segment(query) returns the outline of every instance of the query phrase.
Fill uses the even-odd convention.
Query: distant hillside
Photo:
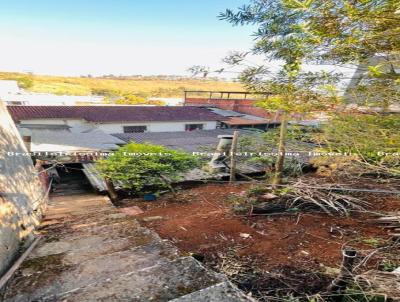
[[[17,80],[20,86],[34,92],[59,94],[60,95],[91,95],[89,94],[111,95],[115,94],[120,95],[129,94],[144,97],[182,97],[184,90],[207,90],[230,91],[243,91],[242,84],[213,79],[202,80],[202,79],[181,78],[172,76],[163,76],[145,77],[141,76],[121,77],[108,76],[100,77],[68,77],[50,76],[32,75],[20,73],[0,72],[0,80]]]

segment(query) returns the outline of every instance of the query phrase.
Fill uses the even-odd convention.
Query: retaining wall
[[[0,101],[0,276],[2,276],[10,266],[18,255],[19,249],[24,245],[28,245],[33,239],[33,232],[35,228],[39,223],[47,203],[46,193],[34,167],[31,158],[28,154],[24,144],[3,102]]]

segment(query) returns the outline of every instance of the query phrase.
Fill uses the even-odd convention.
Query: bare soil
[[[312,212],[250,217],[233,213],[229,200],[229,196],[247,191],[253,185],[248,184],[206,184],[179,192],[177,198],[166,194],[154,202],[145,202],[138,200],[130,200],[126,206],[138,206],[145,212],[136,216],[140,218],[162,216],[155,220],[143,223],[154,230],[162,237],[173,241],[183,253],[192,254],[206,265],[225,273],[244,290],[250,291],[259,298],[268,294],[286,295],[289,291],[295,295],[312,294],[320,291],[327,287],[336,273],[342,258],[342,248],[349,245],[356,248],[362,255],[391,241],[388,232],[370,220],[374,218],[369,214],[361,213],[346,217],[330,216],[324,213],[314,213]],[[386,196],[363,194],[363,198],[371,203],[371,211],[395,211],[400,209],[400,199]],[[372,257],[364,268],[378,267],[380,259]]]

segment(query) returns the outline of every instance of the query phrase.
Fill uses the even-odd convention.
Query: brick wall
[[[186,98],[185,105],[190,106],[213,106],[222,109],[227,110],[231,110],[246,114],[252,115],[269,119],[275,120],[276,116],[274,113],[270,113],[265,110],[254,105],[255,101],[247,99],[220,99],[198,98]]]
[[[18,250],[24,242],[27,246],[33,238],[32,232],[39,223],[47,202],[42,184],[38,177],[30,156],[16,156],[15,153],[23,153],[27,151],[20,136],[3,103],[0,100],[0,276],[3,275],[8,268],[16,258]]]

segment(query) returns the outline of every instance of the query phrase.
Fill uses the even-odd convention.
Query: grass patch
[[[33,92],[44,93],[51,93],[61,95],[86,95],[95,94],[99,91],[111,92],[118,95],[131,94],[146,97],[182,97],[184,90],[205,90],[228,91],[240,91],[244,90],[243,86],[239,83],[213,80],[207,79],[194,79],[188,78],[171,80],[162,78],[152,77],[134,78],[136,77],[111,78],[67,77],[32,75],[30,77],[34,83],[27,89]],[[27,76],[26,74],[5,72],[0,72],[0,80],[19,80]]]

